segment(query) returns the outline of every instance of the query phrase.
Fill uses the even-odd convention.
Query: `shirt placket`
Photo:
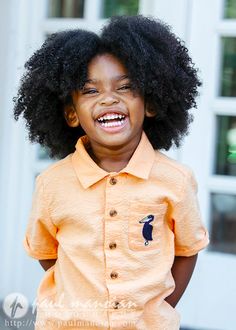
[[[109,329],[112,330],[113,318],[115,312],[120,312],[122,308],[122,304],[121,302],[124,298],[121,291],[118,295],[115,289],[117,281],[122,281],[122,271],[120,263],[119,264],[117,260],[120,258],[116,258],[120,255],[121,242],[122,237],[121,233],[122,227],[122,214],[123,210],[121,201],[123,196],[120,196],[120,190],[122,182],[122,179],[121,175],[114,175],[111,173],[106,179],[105,213],[104,222],[104,249],[106,264],[105,275],[108,292],[108,300],[109,298],[108,307]],[[117,318],[115,316],[114,320]]]

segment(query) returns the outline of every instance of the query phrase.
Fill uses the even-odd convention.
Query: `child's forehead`
[[[127,70],[124,64],[115,56],[109,53],[106,53],[102,54],[98,54],[92,58],[90,62],[88,63],[87,72],[88,79],[86,80],[89,82],[95,82],[101,78],[102,77],[110,77],[114,80],[118,81],[120,80],[127,79],[129,75]]]
[[[129,77],[129,76],[125,74],[126,75],[113,75],[115,76],[111,77],[111,81],[112,80],[116,82],[122,81],[130,78]],[[88,79],[86,79],[85,83],[94,83],[94,84],[98,83],[103,79],[101,79],[102,77],[97,78],[93,78],[93,76],[88,76]]]

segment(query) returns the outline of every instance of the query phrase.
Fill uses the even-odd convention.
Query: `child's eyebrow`
[[[125,79],[129,79],[128,75],[118,75],[120,76],[116,76],[111,79],[115,81],[120,81]],[[91,83],[96,84],[97,84],[102,81],[98,79],[87,79],[85,82],[85,84]]]
[[[120,75],[122,76],[118,76],[113,79],[117,81],[118,81],[126,79],[129,79],[128,75]]]

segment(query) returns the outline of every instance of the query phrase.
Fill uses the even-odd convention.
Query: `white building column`
[[[0,75],[1,85],[5,87],[1,89],[0,134],[0,204],[1,215],[0,226],[1,237],[0,242],[0,247],[2,252],[0,290],[1,294],[0,299],[3,299],[6,294],[16,291],[20,291],[32,299],[32,290],[28,284],[24,289],[22,283],[26,284],[22,279],[29,268],[30,262],[25,253],[22,246],[22,242],[28,217],[29,207],[31,202],[33,186],[33,173],[32,168],[33,156],[33,149],[27,139],[27,135],[22,118],[16,123],[13,117],[13,106],[12,98],[16,96],[19,80],[23,72],[23,65],[26,60],[33,52],[34,44],[33,40],[38,41],[39,22],[41,13],[39,9],[43,8],[43,2],[38,2],[27,0],[10,0],[1,5],[0,20],[4,28],[0,30],[3,51],[0,56],[1,64],[3,74]],[[30,268],[34,279],[34,266]]]

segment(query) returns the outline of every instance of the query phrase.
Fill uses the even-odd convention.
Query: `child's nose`
[[[102,96],[99,103],[104,106],[105,105],[109,106],[115,104],[119,103],[119,100],[114,94],[110,93],[106,93],[106,94]]]

